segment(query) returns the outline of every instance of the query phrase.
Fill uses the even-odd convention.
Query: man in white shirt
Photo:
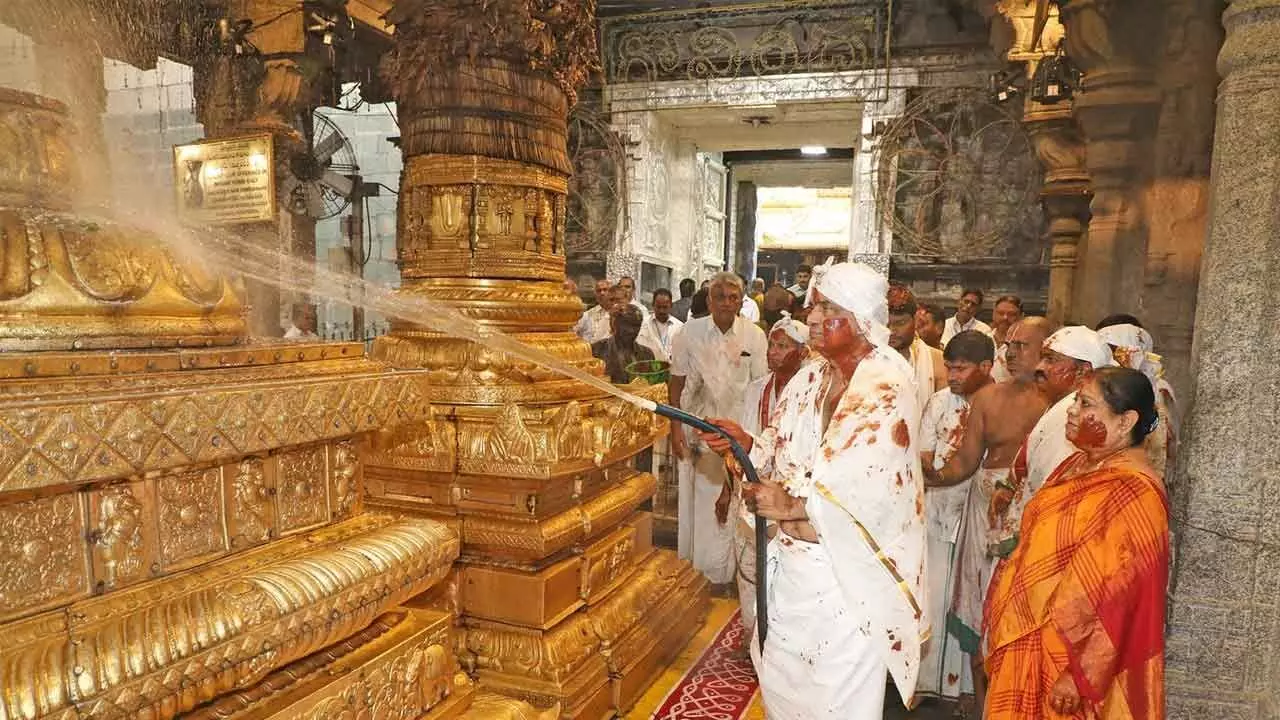
[[[673,340],[685,323],[671,315],[673,304],[672,292],[665,288],[661,288],[653,292],[653,312],[651,317],[644,321],[637,342],[653,351],[656,359],[670,362]]]
[[[605,278],[595,280],[594,293],[596,305],[584,312],[581,318],[575,327],[575,333],[589,344],[593,344],[611,336],[611,309],[612,301],[611,294],[612,286]]]
[[[287,339],[300,340],[317,338],[316,328],[317,323],[315,306],[308,304],[295,304],[291,310],[291,324],[285,331],[283,337]]]
[[[813,271],[812,267],[807,264],[802,264],[797,267],[795,284],[786,288],[797,299],[804,300],[807,294]]]
[[[669,395],[671,404],[701,417],[741,417],[747,384],[767,374],[767,340],[763,330],[740,315],[744,287],[739,277],[723,271],[713,277],[707,291],[711,315],[690,320],[673,339]],[[678,547],[680,556],[687,559],[715,585],[726,585],[734,581],[733,525],[717,518],[716,504],[728,479],[724,461],[719,454],[709,451],[702,442],[686,435],[683,426],[674,424],[671,435],[672,450],[679,460]]]
[[[995,360],[991,375],[996,382],[1003,382],[1010,380],[1012,376],[1008,369],[1006,356],[1007,348],[1007,336],[1009,332],[1023,317],[1022,302],[1021,298],[1011,295],[999,297],[993,308],[992,337],[996,347]]]
[[[633,278],[629,276],[621,276],[614,287],[621,290],[623,294],[621,302],[632,305],[639,310],[643,318],[647,319],[650,313],[648,308],[636,299],[636,291],[635,282]]]
[[[976,289],[965,289],[961,295],[955,315],[946,321],[940,344],[945,347],[952,337],[965,330],[976,330],[989,336],[993,334],[992,327],[977,319],[976,315],[981,309],[984,299],[983,293]]]

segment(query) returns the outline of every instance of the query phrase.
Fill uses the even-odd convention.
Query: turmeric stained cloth
[[[989,678],[985,719],[1062,718],[1049,705],[1050,691],[1064,671],[1071,673],[1082,700],[1082,709],[1070,717],[1103,720],[1161,720],[1164,716],[1164,617],[1169,558],[1168,508],[1162,483],[1138,467],[1123,461],[1082,473],[1086,456],[1079,453],[1065,461],[1031,500],[1023,516],[1019,544],[994,578],[985,608],[986,668]]]

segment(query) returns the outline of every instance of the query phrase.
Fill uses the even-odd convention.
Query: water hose
[[[718,434],[728,441],[732,454],[742,469],[747,482],[760,483],[757,471],[751,462],[747,451],[723,429],[698,416],[693,415],[675,407],[636,397],[640,406],[663,417],[682,423],[701,431]],[[766,521],[755,512],[754,532],[755,536],[756,620],[760,651],[762,652],[767,634],[767,591],[766,584],[767,532]]]

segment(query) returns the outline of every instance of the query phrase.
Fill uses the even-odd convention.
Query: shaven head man
[[[1024,383],[1034,382],[1036,368],[1039,363],[1043,343],[1057,328],[1044,317],[1032,316],[1023,319],[1014,324],[1007,335],[1006,346],[1006,366],[1011,378]]]
[[[729,418],[712,419],[746,447],[765,481],[746,490],[744,501],[763,518],[778,521],[779,534],[770,551],[772,576],[769,638],[759,659],[761,690],[771,716],[800,718],[839,717],[848,720],[882,719],[887,670],[907,705],[912,705],[923,642],[929,632],[923,604],[924,521],[917,438],[920,417],[909,364],[889,344],[887,282],[877,271],[857,263],[830,264],[816,269],[808,291],[810,345],[821,357],[800,369],[787,386],[768,427],[755,439]],[[704,435],[711,447],[724,452],[726,443]]]

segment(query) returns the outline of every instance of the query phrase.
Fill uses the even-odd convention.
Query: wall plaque
[[[201,225],[221,225],[273,221],[276,213],[276,196],[274,184],[274,163],[272,137],[268,134],[209,141],[174,147],[174,168],[178,213],[183,221]]]

